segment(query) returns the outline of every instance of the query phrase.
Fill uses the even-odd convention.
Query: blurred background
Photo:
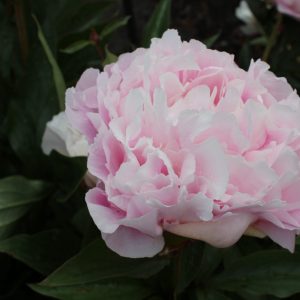
[[[167,28],[176,28],[184,40],[197,39],[205,43],[208,47],[233,53],[237,64],[247,69],[252,58],[266,60],[277,75],[286,77],[294,88],[300,90],[300,30],[298,21],[288,16],[279,15],[274,5],[260,0],[241,1],[237,0],[122,0],[0,0],[0,194],[0,268],[0,299],[49,299],[28,287],[29,283],[39,282],[99,234],[91,222],[83,202],[85,187],[80,183],[86,169],[85,158],[70,159],[55,153],[47,156],[42,153],[41,142],[46,123],[63,108],[64,88],[74,85],[84,70],[89,67],[102,69],[105,64],[115,61],[116,56],[140,47],[148,47],[152,37],[160,37]],[[96,299],[66,296],[60,299]],[[1,201],[9,194],[11,203]],[[23,199],[21,203],[11,201],[17,197]]]

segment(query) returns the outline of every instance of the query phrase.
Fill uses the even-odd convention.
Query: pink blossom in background
[[[75,87],[67,90],[66,112],[71,124],[85,136],[89,142],[88,171],[99,180],[99,185],[89,190],[86,196],[87,206],[92,217],[108,247],[123,256],[132,257],[150,257],[161,251],[164,246],[163,230],[201,240],[218,247],[227,247],[237,242],[242,235],[255,232],[259,235],[266,235],[283,247],[293,252],[295,237],[300,228],[300,99],[284,78],[278,78],[268,70],[269,66],[261,61],[252,62],[247,72],[235,65],[233,56],[227,53],[208,49],[199,41],[182,42],[176,30],[168,30],[161,39],[154,38],[149,49],[140,49],[121,55],[116,63],[106,66],[103,72],[93,69],[86,70]]]
[[[276,4],[278,9],[281,13],[289,15],[299,20],[300,20],[300,0],[274,0],[274,1]]]

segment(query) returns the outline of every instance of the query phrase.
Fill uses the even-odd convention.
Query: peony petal
[[[255,221],[256,217],[250,214],[234,214],[230,215],[224,216],[219,219],[215,221],[203,222],[192,223],[173,225],[165,225],[164,229],[172,233],[182,236],[198,240],[201,240],[206,242],[213,246],[222,248],[230,246],[237,242],[251,224]]]
[[[106,194],[100,189],[96,187],[88,191],[86,195],[86,201],[89,212],[96,226],[103,232],[108,233],[112,233],[116,231],[119,226],[119,220],[125,217],[124,212],[117,208],[111,206],[107,199]]]
[[[66,133],[62,132],[63,128],[61,126],[58,130],[51,128],[50,122],[47,123],[45,131],[42,138],[42,142],[41,147],[44,153],[48,155],[50,154],[52,150],[55,150],[61,154],[67,156],[69,156],[69,154],[66,147],[65,138]]]
[[[168,106],[172,106],[177,99],[182,95],[184,90],[178,78],[175,74],[171,73],[166,73],[160,76],[160,82],[163,89],[166,94],[168,101]]]
[[[294,252],[295,246],[295,236],[296,234],[294,230],[289,230],[281,228],[278,227],[271,223],[262,221],[256,224],[255,223],[255,228],[259,229],[261,231],[271,238],[274,242],[278,244],[282,247],[289,250],[290,252]]]
[[[41,146],[44,153],[48,155],[52,150],[56,150],[58,152],[63,155],[72,157],[81,156],[87,156],[88,152],[88,145],[87,141],[84,136],[80,134],[77,130],[71,128],[69,123],[64,112],[62,112],[57,115],[55,115],[51,121],[46,124],[46,128],[43,137]]]
[[[141,232],[142,233],[152,236],[157,236],[162,235],[162,230],[161,226],[158,225],[158,211],[156,210],[150,210],[149,212],[139,217],[135,218],[124,218],[121,222],[120,220],[120,224],[125,226],[128,227],[133,228]],[[140,200],[142,199],[137,199]]]
[[[217,199],[221,198],[224,194],[227,188],[229,176],[227,163],[227,159],[221,146],[216,139],[211,138],[200,144],[195,147],[196,167],[196,174],[203,177],[208,180],[208,192],[211,197]]]
[[[83,91],[91,87],[94,87],[96,83],[98,75],[99,75],[99,70],[94,68],[89,68],[82,74],[75,88]]]
[[[122,256],[132,258],[152,257],[158,253],[163,249],[164,245],[164,240],[162,236],[154,237],[144,234],[132,228],[121,226],[112,234],[108,234],[102,233],[102,236],[107,246],[115,252]]]

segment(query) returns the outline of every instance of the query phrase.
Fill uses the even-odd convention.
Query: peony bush
[[[122,256],[133,257],[150,257],[160,252],[164,246],[163,232],[168,231],[184,237],[202,240],[216,247],[227,247],[237,242],[243,234],[267,236],[283,247],[294,251],[295,237],[300,228],[300,201],[299,197],[300,177],[300,98],[284,78],[276,77],[269,69],[269,65],[259,60],[252,61],[247,71],[238,67],[233,56],[227,53],[208,49],[199,41],[182,42],[176,30],[167,30],[161,39],[153,38],[149,49],[140,48],[131,53],[122,54],[116,63],[105,66],[103,73],[96,69],[87,69],[74,88],[68,89],[66,95],[66,114],[73,127],[84,135],[89,142],[88,155],[88,171],[98,179],[96,186],[86,193],[86,202],[90,213],[108,247]]]

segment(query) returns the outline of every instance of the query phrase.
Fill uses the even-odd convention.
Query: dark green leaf
[[[177,293],[181,293],[195,278],[197,274],[197,270],[199,269],[201,263],[201,259],[203,248],[203,243],[197,241],[193,241],[182,249],[177,260],[177,268],[176,289]]]
[[[105,281],[81,285],[71,286],[64,286],[60,287],[46,286],[39,284],[31,285],[31,288],[37,292],[42,294],[64,300],[101,300],[99,299],[108,300],[141,300],[151,295],[152,291],[137,280],[125,280],[115,279],[112,281]]]
[[[0,210],[17,207],[29,204],[37,201],[41,199],[45,195],[45,191],[48,186],[49,185],[41,181],[27,179],[21,176],[14,176],[8,177],[0,180]]]
[[[146,278],[158,272],[168,264],[168,259],[163,258],[141,259],[130,259],[121,257],[108,249],[102,240],[96,240],[85,248],[77,255],[72,258],[63,265],[43,281],[40,285],[57,287],[62,286],[75,286],[89,283],[111,278],[123,277]]]
[[[111,52],[109,50],[106,44],[105,51],[106,56],[104,62],[103,60],[103,65],[105,65],[113,63],[119,58]]]
[[[45,157],[42,153],[41,146],[41,139],[44,132],[46,122],[50,120],[53,115],[58,112],[58,103],[51,68],[37,38],[32,42],[30,55],[26,69],[20,78],[18,78],[19,83],[15,88],[15,93],[13,97],[7,101],[9,105],[7,115],[6,130],[9,140],[10,145],[17,156],[19,160],[16,164],[18,171],[29,177],[42,178],[41,174],[47,170],[44,163]],[[34,26],[34,36],[36,36],[36,31]]]
[[[216,248],[207,244],[205,244],[203,249],[200,266],[199,267],[197,272],[196,273],[196,281],[199,282],[207,280],[208,276],[209,278],[213,272],[217,269],[221,262],[223,256],[222,249]]]
[[[100,34],[100,38],[103,39],[104,39],[118,29],[123,26],[125,26],[130,18],[130,16],[126,16],[126,17],[119,18],[107,24],[102,30]]]
[[[249,43],[245,43],[242,47],[240,53],[239,52],[238,62],[239,66],[244,69],[248,69],[251,60],[253,56],[253,54]]]
[[[78,157],[72,158],[61,155],[54,151],[52,151],[48,159],[49,164],[48,169],[49,174],[53,180],[59,188],[54,196],[57,201],[62,202],[67,201],[75,191],[79,185],[83,178],[86,171],[86,157]]]
[[[196,292],[196,296],[195,300],[231,300],[231,298],[230,298],[218,291],[212,290],[208,290],[198,289]]]
[[[225,271],[215,277],[211,283],[213,287],[224,290],[233,291],[244,291],[250,293],[261,295],[268,294],[280,297],[287,297],[293,294],[300,292],[300,253],[291,254],[283,250],[266,250],[260,252],[254,253],[236,260],[230,265],[225,268]]]
[[[93,45],[93,42],[89,40],[80,40],[73,43],[65,48],[61,49],[60,51],[67,54],[72,54],[88,46]]]
[[[36,154],[41,149],[37,149],[35,131],[34,132],[35,125],[26,110],[17,103],[11,101],[9,108],[8,118],[7,125],[7,130],[9,137],[9,141],[13,149],[20,159],[26,164],[30,165],[31,169],[35,169],[37,163],[36,161],[38,156]]]
[[[266,3],[262,2],[264,1],[256,0],[246,0],[247,3],[251,11],[254,15],[259,21],[266,21],[266,18],[268,15],[268,11]],[[267,21],[271,21],[269,20],[268,20]]]
[[[237,245],[233,245],[233,246],[223,249],[222,250],[223,264],[225,267],[225,268],[229,265],[230,265],[237,259],[241,257],[241,253],[239,247],[238,249]]]
[[[222,32],[219,32],[214,35],[208,38],[204,41],[204,44],[209,48],[211,48],[218,39],[220,37],[221,33]]]
[[[78,247],[78,241],[71,232],[64,230],[64,231],[57,229],[38,233],[33,235],[23,234],[15,236],[0,242],[0,252],[6,253],[16,259],[21,261],[37,271],[46,275],[63,263],[66,259],[75,254],[76,250]]]
[[[254,38],[254,39],[250,41],[250,45],[260,45],[265,46],[267,42],[267,40],[265,36],[260,36],[256,38]]]
[[[9,77],[11,69],[13,66],[16,59],[16,56],[14,52],[14,45],[16,38],[16,31],[15,31],[8,15],[8,14],[1,13],[0,24],[0,36],[1,44],[6,46],[4,46],[0,47],[0,77],[5,78]],[[2,2],[0,2],[0,12],[4,12],[5,8],[5,4],[2,0]]]
[[[38,37],[40,41],[48,60],[52,68],[53,78],[55,84],[56,90],[58,96],[59,104],[61,110],[64,110],[65,97],[65,93],[66,87],[62,72],[61,71],[51,50],[44,35],[41,27],[36,17],[34,15],[33,17],[36,23],[38,31]]]
[[[112,14],[116,13],[119,8],[115,5],[119,2],[115,0],[102,0],[100,1],[67,1],[65,6],[59,17],[58,24],[58,32],[62,35],[68,35],[83,32],[104,24],[111,20]]]
[[[44,182],[35,180],[30,180],[20,176],[13,176],[0,180],[0,228],[7,226],[18,220],[20,218],[27,212],[30,207],[30,205],[44,198],[48,194],[49,190],[49,185]]]
[[[159,4],[156,7],[151,17],[146,26],[142,43],[142,46],[147,47],[150,45],[151,38],[156,37],[161,37],[164,32],[169,28],[170,24],[171,4],[171,0],[160,0]]]

